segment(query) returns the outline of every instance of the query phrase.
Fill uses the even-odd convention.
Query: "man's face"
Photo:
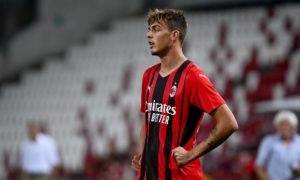
[[[288,120],[284,120],[278,124],[276,128],[278,133],[283,137],[281,138],[287,139],[285,138],[290,138],[292,136],[293,132],[293,127],[289,121]]]
[[[37,125],[33,124],[31,124],[30,126],[29,124],[28,130],[28,134],[30,139],[35,140],[37,135],[40,131],[40,129]]]
[[[170,48],[172,45],[171,33],[168,28],[167,24],[163,21],[158,21],[160,22],[155,22],[150,25],[149,24],[147,35],[149,46],[150,50],[152,55],[157,55],[161,57],[162,56],[167,53]]]

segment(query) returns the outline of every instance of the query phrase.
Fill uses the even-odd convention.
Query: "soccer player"
[[[145,113],[145,120],[141,130],[141,152],[133,157],[132,164],[132,168],[138,171],[137,179],[145,179],[149,180],[164,179],[204,179],[199,158],[205,154],[218,146],[228,138],[238,127],[236,120],[232,113],[207,77],[203,71],[185,57],[182,50],[182,45],[186,34],[187,24],[183,12],[171,9],[155,9],[148,12],[148,29],[147,36],[151,54],[160,57],[160,63],[148,68],[144,73],[142,82],[141,105],[141,111]],[[216,119],[216,126],[207,139],[196,145],[196,137],[205,111]]]

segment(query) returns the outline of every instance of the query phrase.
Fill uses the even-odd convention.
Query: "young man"
[[[202,70],[201,70],[184,56],[182,49],[182,45],[186,32],[187,24],[183,12],[170,9],[156,9],[149,11],[148,18],[148,29],[147,36],[151,54],[160,57],[160,63],[148,68],[143,75],[141,102],[141,111],[145,113],[145,120],[141,132],[141,154],[135,155],[132,161],[132,168],[138,171],[137,179],[145,179],[149,180],[164,179],[203,179],[199,158],[219,145],[231,135],[238,127],[236,120],[222,98],[216,91],[212,84]],[[216,120],[216,126],[208,138],[196,146],[196,137],[204,112],[210,113]]]

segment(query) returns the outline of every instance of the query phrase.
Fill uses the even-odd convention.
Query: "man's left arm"
[[[300,177],[300,168],[299,167],[297,168],[293,168],[292,171],[294,176],[296,177]]]
[[[295,161],[292,166],[292,172],[294,177],[300,177],[300,159],[299,159],[295,160]]]
[[[231,111],[226,104],[224,104],[212,111],[210,114],[211,115],[215,118],[216,122],[216,126],[215,127],[207,138],[192,149],[192,150],[188,151],[186,150],[182,147],[178,147],[172,150],[172,153],[176,160],[178,165],[182,166],[200,157],[209,152],[224,142],[231,134],[237,130],[238,130],[238,125],[236,120],[234,116]]]

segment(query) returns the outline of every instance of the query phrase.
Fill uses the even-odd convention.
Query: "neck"
[[[36,141],[37,137],[36,139],[36,136],[33,136],[31,137],[30,138],[31,141]]]
[[[293,137],[292,135],[290,136],[288,136],[282,137],[283,141],[287,142],[288,143],[292,141]]]
[[[184,55],[182,51],[182,49],[181,47],[179,48],[170,49],[168,53],[165,55],[161,57],[160,56],[161,66],[160,72],[162,75],[166,75],[168,74],[172,71],[179,67],[187,58]]]

